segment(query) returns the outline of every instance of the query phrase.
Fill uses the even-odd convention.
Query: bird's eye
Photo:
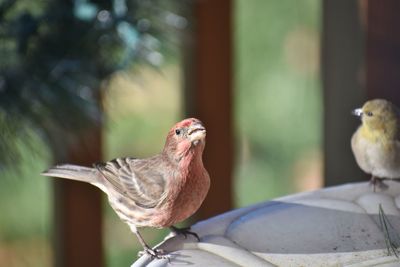
[[[180,135],[181,134],[181,130],[180,129],[176,129],[175,131],[176,135]]]
[[[366,116],[372,117],[373,115],[373,113],[369,111],[370,112],[365,113],[368,115]]]

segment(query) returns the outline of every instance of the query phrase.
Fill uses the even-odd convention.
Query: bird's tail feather
[[[81,166],[69,164],[61,164],[63,165],[58,165],[53,167],[41,173],[41,175],[48,176],[63,178],[86,182],[90,183],[94,183],[98,182],[98,178],[96,174],[96,170],[92,168]]]

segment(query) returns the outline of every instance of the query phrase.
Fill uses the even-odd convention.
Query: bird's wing
[[[145,208],[153,208],[165,199],[165,178],[159,170],[161,168],[152,163],[155,161],[151,159],[145,160],[130,158],[118,158],[108,162],[95,164],[94,166],[100,173],[103,178],[111,185],[115,192],[131,199],[139,206]]]

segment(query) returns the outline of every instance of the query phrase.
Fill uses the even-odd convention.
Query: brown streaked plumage
[[[188,218],[198,209],[205,198],[210,186],[210,179],[202,161],[202,155],[205,145],[206,130],[203,125],[198,119],[190,118],[176,123],[168,133],[163,151],[159,154],[149,158],[139,159],[127,157],[114,159],[108,162],[94,164],[93,168],[67,164],[55,166],[42,173],[43,175],[71,179],[90,183],[98,187],[107,194],[109,202],[122,221],[126,222],[130,227],[131,231],[135,233],[143,247],[145,252],[155,257],[164,257],[161,252],[150,248],[145,242],[136,227],[170,227],[174,232],[179,230],[172,225]],[[185,230],[184,234],[192,234],[198,236],[194,233]]]

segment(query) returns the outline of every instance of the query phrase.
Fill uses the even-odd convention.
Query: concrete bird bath
[[[389,256],[379,218],[379,205],[381,204],[390,225],[388,230],[393,241],[400,245],[400,183],[388,181],[389,189],[384,192],[378,189],[375,193],[367,183],[356,183],[326,188],[320,190],[292,195],[251,206],[231,211],[195,224],[191,229],[201,236],[201,243],[190,236],[186,239],[182,236],[168,238],[157,247],[170,252],[170,262],[166,259],[152,259],[147,255],[142,256],[132,266],[151,266],[155,267],[171,265],[210,266],[345,266],[353,267],[370,266],[400,266],[400,260],[393,255]]]

